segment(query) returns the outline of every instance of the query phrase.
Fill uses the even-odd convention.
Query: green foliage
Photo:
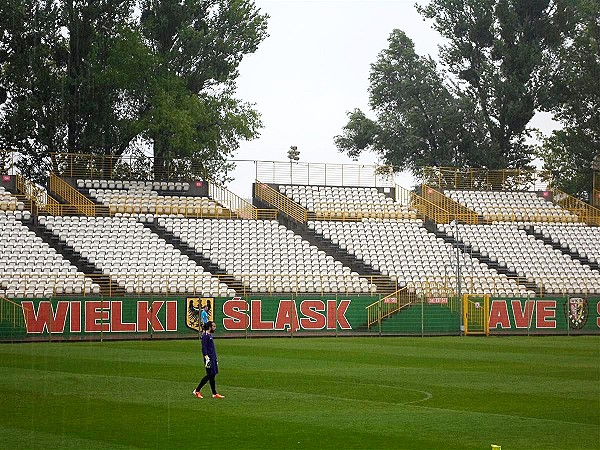
[[[564,44],[547,55],[548,72],[545,80],[549,88],[544,103],[545,110],[551,111],[563,127],[546,139],[539,155],[544,160],[545,168],[553,172],[556,186],[584,200],[590,201],[593,183],[592,162],[600,153],[600,3],[593,0],[563,0],[558,2],[554,26],[557,34]]]
[[[233,82],[238,75],[238,66],[245,54],[254,52],[266,36],[266,16],[259,14],[252,2],[239,0],[190,0],[185,2],[145,0],[142,4],[141,29],[157,62],[153,70],[157,73],[143,113],[147,126],[145,130],[147,138],[153,142],[155,161],[155,178],[173,172],[171,165],[175,158],[192,157],[197,161],[195,173],[203,177],[220,175],[223,180],[231,166],[225,162],[239,147],[239,141],[253,139],[262,125],[259,114],[250,105],[235,98],[235,87]]]
[[[221,339],[216,334],[220,371],[216,380],[218,391],[226,396],[224,400],[196,399],[191,393],[204,373],[198,340],[5,344],[0,347],[0,393],[5,400],[1,411],[0,440],[15,448],[195,448],[209,440],[218,448],[377,449],[489,449],[491,443],[514,449],[597,449],[600,436],[597,424],[600,419],[598,345],[598,336],[495,337],[383,338]]]
[[[423,165],[466,165],[495,169],[527,167],[533,158],[531,146],[526,143],[531,131],[527,126],[539,107],[544,86],[540,74],[543,69],[543,55],[553,43],[550,21],[551,9],[550,0],[431,0],[429,4],[418,9],[425,19],[433,19],[433,26],[446,40],[440,48],[441,70],[431,58],[425,58],[415,54],[413,42],[401,31],[395,30],[390,37],[388,49],[383,50],[371,70],[370,105],[377,116],[377,121],[369,120],[360,110],[349,113],[349,120],[343,135],[335,137],[338,148],[354,157],[364,150],[372,150],[380,154],[384,163],[417,173]]]
[[[455,165],[463,162],[465,151],[470,143],[459,126],[461,118],[459,114],[463,107],[452,95],[444,83],[442,74],[438,73],[434,61],[416,54],[411,40],[401,30],[394,30],[389,39],[389,48],[381,52],[376,63],[372,65],[370,80],[370,105],[377,115],[377,121],[373,121],[358,109],[348,113],[349,121],[340,136],[335,137],[337,147],[355,159],[363,150],[371,150],[381,155],[386,164],[415,171],[422,164]]]
[[[175,159],[193,157],[202,162],[195,175],[220,177],[228,170],[224,161],[238,149],[240,140],[255,138],[261,125],[259,114],[248,104],[236,99],[233,82],[238,75],[237,68],[244,55],[255,51],[266,35],[266,16],[259,13],[252,1],[238,0],[182,1],[151,1],[121,0],[89,1],[9,0],[0,4],[0,31],[3,37],[0,47],[0,98],[3,102],[0,112],[0,146],[20,152],[21,160],[18,164],[22,172],[34,179],[42,179],[49,168],[51,152],[92,153],[118,156],[135,151],[140,139],[153,144],[159,170],[173,171]]]

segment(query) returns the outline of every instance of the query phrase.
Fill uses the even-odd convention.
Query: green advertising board
[[[600,334],[600,298],[574,296],[557,298],[549,297],[538,299],[512,298],[491,298],[490,303],[490,313],[489,322],[491,334],[523,334],[527,333],[544,334]]]
[[[0,317],[0,340],[44,340],[160,338],[191,337],[199,333],[199,313],[203,305],[208,304],[210,318],[218,324],[217,333],[232,336],[325,334],[330,335],[364,333],[375,334],[456,334],[460,332],[460,314],[454,306],[429,299],[411,305],[375,323],[368,324],[366,307],[380,299],[372,296],[329,297],[281,295],[222,298],[183,297],[179,298],[132,298],[114,299],[82,298],[22,299],[17,302],[23,320],[15,321],[14,314],[10,322],[5,315]],[[490,334],[600,334],[600,298],[573,297],[529,299],[521,298],[490,298],[489,321]]]
[[[89,339],[145,337],[182,337],[191,336],[199,332],[199,312],[204,304],[209,303],[209,317],[219,325],[219,333],[245,334],[250,333],[279,333],[351,331],[366,327],[366,306],[379,299],[374,297],[328,298],[291,297],[287,295],[279,297],[233,298],[202,298],[196,297],[174,298],[138,298],[108,299],[86,298],[20,299],[24,321],[22,328],[0,323],[0,339],[7,340],[30,339]]]

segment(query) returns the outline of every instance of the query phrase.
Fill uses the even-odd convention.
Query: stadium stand
[[[285,195],[315,214],[317,219],[338,219],[342,218],[355,219],[366,217],[394,218],[399,217],[416,218],[416,213],[406,206],[396,202],[392,198],[374,187],[315,186],[295,185],[279,185],[279,192]]]
[[[600,228],[596,227],[590,227],[583,224],[533,224],[534,233],[545,242],[579,257],[586,259],[597,268],[600,261]]]
[[[215,297],[261,293],[369,294],[386,295],[405,285],[421,295],[453,295],[464,292],[502,296],[529,297],[550,294],[600,294],[600,229],[581,222],[594,215],[570,200],[561,204],[552,191],[519,187],[512,191],[493,180],[481,186],[451,186],[458,178],[454,172],[436,187],[427,185],[422,197],[410,194],[402,201],[395,201],[394,187],[255,183],[271,195],[267,218],[258,218],[256,207],[228,196],[221,186],[200,192],[188,181],[138,181],[73,174],[60,183],[56,174],[50,174],[64,194],[49,189],[48,200],[62,198],[60,207],[33,217],[23,201],[0,186],[0,220],[2,224],[0,264],[5,264],[0,289],[9,297],[65,295],[174,295],[188,294]],[[100,277],[119,288],[107,291]],[[66,185],[79,189],[75,196]],[[53,246],[46,234],[60,243]]]
[[[134,218],[120,217],[55,217],[49,216],[41,219],[41,223],[47,228],[118,283],[129,294],[195,293],[208,296],[227,296],[235,293],[193,261],[145,227]]]
[[[537,221],[560,222],[578,222],[578,217],[534,192],[522,191],[480,191],[458,190],[444,190],[444,194],[468,208],[473,210],[483,217],[484,221]]]
[[[375,291],[376,287],[347,267],[301,237],[275,220],[238,220],[165,218],[158,218],[158,225],[207,258],[214,264],[231,274],[252,292],[264,292],[351,293],[366,293]]]
[[[49,297],[68,294],[81,295],[94,295],[100,293],[100,287],[73,266],[26,226],[22,224],[13,211],[0,211],[0,285],[6,292],[6,296],[10,298],[35,297]]]
[[[457,284],[456,271],[457,254],[456,250],[451,243],[437,237],[426,229],[420,219],[410,220],[401,220],[389,219],[385,220],[365,219],[359,222],[340,222],[330,221],[310,222],[309,226],[326,238],[330,238],[344,248],[369,265],[396,280],[400,286],[412,286],[421,294],[426,286],[432,295],[441,295],[448,292],[444,289],[437,293],[435,286],[446,286],[454,288]],[[461,286],[474,293],[491,293],[498,295],[530,296],[535,293],[521,286],[465,253],[460,253],[458,257],[461,265]]]
[[[0,210],[4,210],[15,211],[15,210],[22,211],[24,210],[24,203],[20,201],[9,192],[5,188],[0,186]]]
[[[189,183],[177,182],[102,180],[77,179],[76,183],[79,190],[87,190],[89,197],[99,203],[108,207],[111,214],[183,214],[187,216],[214,217],[228,216],[226,210],[217,203],[207,197],[181,195],[189,190]]]
[[[600,285],[600,273],[562,253],[560,249],[555,249],[538,239],[533,235],[527,233],[524,225],[509,223],[497,223],[489,225],[458,225],[457,235],[452,227],[445,227],[446,233],[451,234],[460,241],[476,248],[481,252],[485,252],[493,262],[497,262],[499,266],[508,268],[509,272],[516,272],[519,277],[526,278],[528,282],[536,283],[545,293],[552,294],[568,293],[572,294],[589,293],[594,294]]]

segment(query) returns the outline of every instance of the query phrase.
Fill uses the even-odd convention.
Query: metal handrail
[[[306,223],[308,215],[306,208],[305,208],[291,200],[289,197],[283,195],[268,185],[257,180],[254,182],[254,192],[255,196],[271,206],[279,210],[300,223]]]

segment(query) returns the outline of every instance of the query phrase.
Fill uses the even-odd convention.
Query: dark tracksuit
[[[196,389],[198,393],[204,385],[209,382],[213,395],[217,393],[215,383],[215,377],[218,372],[218,364],[216,351],[212,334],[208,333],[204,333],[201,338],[202,346],[202,353],[204,358],[207,354],[210,359],[210,367],[206,369],[206,375],[202,379]]]

